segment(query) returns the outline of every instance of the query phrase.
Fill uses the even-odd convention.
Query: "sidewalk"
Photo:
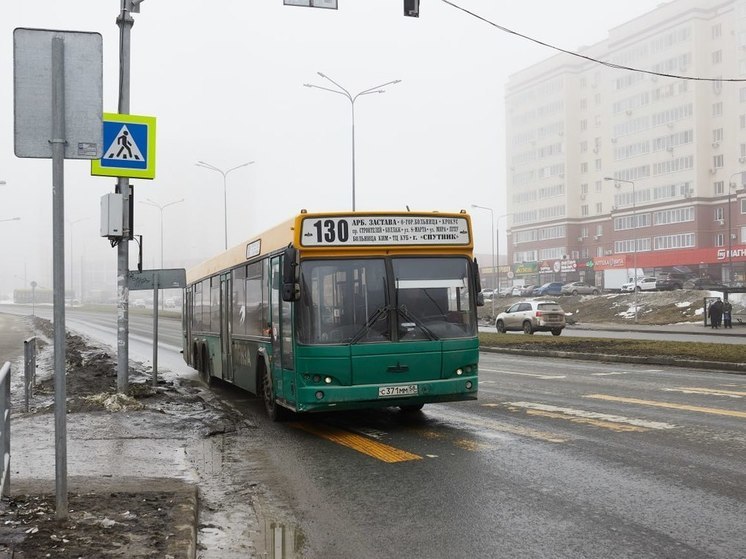
[[[599,323],[586,323],[568,324],[567,328],[571,330],[589,330],[629,332],[682,334],[699,335],[724,336],[737,336],[746,338],[746,325],[734,324],[733,329],[725,329],[721,327],[717,329],[713,329],[709,326],[705,326],[703,322],[691,323],[682,323],[663,325],[635,324],[622,324],[601,322]]]

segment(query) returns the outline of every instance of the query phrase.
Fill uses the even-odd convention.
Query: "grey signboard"
[[[16,156],[27,158],[52,158],[52,146],[52,39],[60,37],[64,42],[64,71],[65,139],[64,159],[100,159],[103,146],[103,83],[102,36],[98,33],[16,28],[13,35],[14,53],[14,148]]]
[[[311,7],[334,9],[337,9],[337,0],[283,0],[284,5]]]
[[[136,271],[128,271],[128,287],[130,291],[145,290],[151,290],[155,288],[157,278],[157,285],[159,289],[163,289],[182,288],[186,286],[186,274],[185,269],[160,269]]]

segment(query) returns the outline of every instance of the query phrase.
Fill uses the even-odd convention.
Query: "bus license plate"
[[[407,396],[418,395],[418,385],[411,385],[403,386],[399,385],[395,386],[383,386],[379,387],[379,398],[403,396]]]

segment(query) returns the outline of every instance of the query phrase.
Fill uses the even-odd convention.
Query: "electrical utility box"
[[[101,213],[100,236],[111,238],[121,238],[123,234],[123,195],[119,193],[110,193],[101,197]]]

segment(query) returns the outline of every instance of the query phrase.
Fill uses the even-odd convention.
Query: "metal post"
[[[633,262],[635,282],[635,295],[634,299],[635,309],[635,324],[638,324],[638,309],[639,293],[640,289],[637,283],[637,267],[638,235],[638,224],[636,216],[636,194],[634,181],[628,181],[632,184],[633,202],[633,212],[634,234],[634,243]]]
[[[356,177],[355,154],[355,117],[354,102],[357,97],[351,99],[351,124],[352,122],[351,130],[352,134],[351,143],[352,149],[351,151],[352,161],[352,211],[355,211],[356,207]]]
[[[64,156],[65,138],[64,39],[60,37],[53,37],[52,42],[52,137],[53,189],[53,269],[54,375],[55,397],[55,463],[56,495],[56,519],[61,520],[67,519],[68,511],[67,481],[66,427],[66,394],[65,361],[66,354],[64,297],[65,293],[64,262]]]
[[[157,384],[158,358],[158,300],[159,294],[158,273],[154,273],[153,300],[153,358],[152,381],[152,386],[156,388]]]
[[[128,338],[129,332],[128,313],[128,284],[127,279],[129,260],[129,242],[132,232],[130,228],[130,187],[128,178],[120,177],[117,181],[117,191],[122,194],[124,211],[123,221],[124,225],[122,237],[117,247],[117,284],[118,304],[117,325],[118,323],[117,340],[118,353],[117,364],[117,392],[126,393],[128,386]],[[130,39],[131,31],[134,21],[130,14],[133,0],[121,0],[121,14],[117,19],[117,24],[120,28],[120,69],[119,100],[118,109],[120,114],[129,114],[130,108],[130,56],[131,44]]]

